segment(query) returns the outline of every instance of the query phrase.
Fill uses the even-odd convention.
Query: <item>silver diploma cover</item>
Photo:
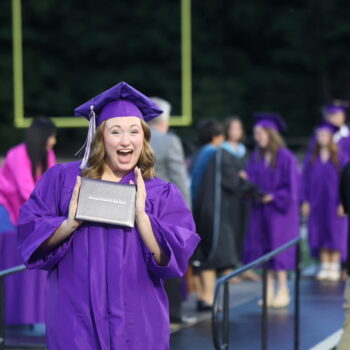
[[[87,178],[82,177],[77,209],[76,218],[78,220],[90,221],[102,223],[118,225],[130,227],[134,227],[135,217],[136,193],[136,186],[129,184],[122,184],[114,182]]]

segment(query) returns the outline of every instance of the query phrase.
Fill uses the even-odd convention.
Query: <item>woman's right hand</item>
[[[303,202],[301,208],[302,216],[307,217],[310,215],[311,207],[310,208],[310,203],[308,202]]]
[[[243,179],[244,180],[248,180],[248,175],[246,171],[242,170],[239,172],[239,177]]]
[[[337,209],[337,213],[339,217],[343,217],[346,216],[343,205],[340,204]]]
[[[77,176],[75,187],[74,187],[71,199],[69,206],[69,209],[67,221],[67,225],[73,229],[74,230],[79,227],[82,223],[83,221],[75,219],[77,208],[79,194],[81,182],[81,177]]]
[[[70,237],[75,230],[81,225],[83,221],[77,220],[75,218],[76,213],[80,187],[81,183],[81,178],[82,177],[78,176],[76,182],[72,195],[71,200],[69,205],[69,209],[68,216],[57,229],[52,236],[51,236],[41,245],[41,249],[45,250],[49,250],[58,246],[63,241]]]
[[[266,194],[261,198],[261,202],[264,204],[267,204],[271,203],[274,199],[272,195],[270,194]]]

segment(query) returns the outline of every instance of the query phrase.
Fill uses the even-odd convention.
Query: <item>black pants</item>
[[[182,302],[181,287],[181,278],[178,278],[174,279],[167,279],[164,284],[165,288],[169,301],[169,307],[170,321],[176,323],[181,321],[182,312],[181,307]]]

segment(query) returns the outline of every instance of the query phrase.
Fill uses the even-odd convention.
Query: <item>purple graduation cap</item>
[[[342,111],[344,114],[349,107],[349,103],[345,101],[335,100],[334,102],[327,105],[322,108],[322,112],[324,116],[325,117],[330,114],[334,114]]]
[[[80,168],[83,169],[87,166],[91,145],[96,131],[96,126],[99,126],[105,120],[116,117],[137,117],[147,122],[160,115],[163,111],[149,98],[131,86],[124,82],[120,82],[120,83],[105,91],[76,108],[74,112],[75,116],[84,117],[89,120],[89,129],[87,139],[82,149],[85,147],[85,153]]]
[[[287,128],[285,123],[281,116],[278,114],[267,112],[258,112],[253,114],[254,119],[255,117],[256,123],[255,121],[255,126],[260,126],[278,131],[279,133],[283,133],[286,132]]]
[[[316,127],[316,132],[322,130],[326,130],[332,134],[336,133],[339,129],[340,128],[332,124],[327,121],[321,121]]]

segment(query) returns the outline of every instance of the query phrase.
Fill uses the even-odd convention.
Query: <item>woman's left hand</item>
[[[136,203],[136,218],[141,217],[145,214],[145,205],[147,194],[145,185],[140,168],[136,167],[134,171],[135,173],[136,184],[137,188]]]
[[[169,258],[165,253],[156,238],[152,227],[150,219],[145,210],[146,203],[147,193],[145,185],[141,171],[137,166],[134,171],[135,173],[135,179],[137,188],[136,203],[136,224],[141,237],[143,241],[147,247],[154,257],[157,263],[161,266],[167,265]],[[132,181],[129,183],[133,183]]]
[[[274,199],[272,195],[271,194],[267,194],[263,196],[261,200],[263,204],[267,204],[273,201]]]
[[[246,171],[242,170],[239,172],[239,177],[243,179],[244,180],[248,180],[248,175]]]
[[[340,204],[337,209],[337,213],[339,217],[344,217],[345,215],[345,213],[343,205]]]

